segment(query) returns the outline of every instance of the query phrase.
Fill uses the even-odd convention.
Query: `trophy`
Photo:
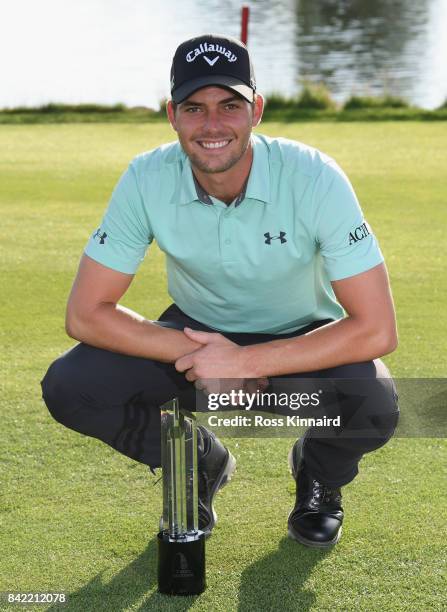
[[[161,593],[173,595],[190,595],[199,594],[205,590],[205,534],[198,529],[198,489],[197,466],[197,423],[194,415],[180,408],[178,398],[175,398],[161,407],[161,457],[163,492],[163,515],[161,529],[158,534],[158,589]]]

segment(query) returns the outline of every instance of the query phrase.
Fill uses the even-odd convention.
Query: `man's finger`
[[[193,382],[197,380],[198,378],[196,374],[195,373],[193,368],[191,368],[186,371],[185,377],[189,382]]]
[[[256,380],[258,387],[261,391],[263,391],[269,387],[270,382],[268,378],[267,377],[257,378]]]
[[[256,379],[247,379],[244,384],[244,389],[243,387],[244,392],[251,394],[255,394],[258,389],[258,387]]]
[[[195,388],[200,391],[204,391],[205,389],[205,387],[202,382],[201,379],[196,379],[194,383]]]
[[[192,355],[184,355],[184,356],[178,359],[175,363],[175,367],[177,371],[181,372],[185,372],[185,371],[190,369],[193,365],[193,360],[191,356]]]
[[[203,344],[208,344],[213,338],[217,334],[202,331],[194,330],[185,326],[184,331],[185,335],[196,342]]]

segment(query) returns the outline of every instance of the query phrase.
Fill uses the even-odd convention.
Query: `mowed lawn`
[[[291,439],[226,439],[239,464],[234,480],[217,498],[219,523],[207,545],[207,591],[197,598],[169,598],[156,593],[156,535],[161,503],[161,486],[144,466],[123,457],[101,443],[69,431],[52,420],[41,399],[39,383],[51,361],[75,343],[64,332],[65,305],[81,252],[91,232],[97,228],[114,184],[133,155],[175,138],[175,133],[162,123],[134,125],[62,125],[4,126],[0,128],[1,281],[0,591],[63,591],[69,594],[68,611],[112,610],[289,611],[322,610],[445,610],[445,572],[446,442],[440,429],[438,438],[395,438],[385,447],[363,459],[359,477],[344,489],[345,527],[340,544],[328,551],[311,550],[287,539],[286,521],[294,500],[294,485],[286,465]],[[398,350],[384,359],[395,377],[447,377],[447,320],[446,241],[447,213],[447,123],[265,124],[261,132],[299,139],[334,156],[349,175],[387,260],[397,312],[400,342]],[[150,318],[156,318],[170,302],[166,291],[163,255],[153,246],[122,303]]]

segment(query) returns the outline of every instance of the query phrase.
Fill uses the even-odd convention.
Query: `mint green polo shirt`
[[[169,294],[182,311],[212,328],[220,331],[279,334],[294,331],[316,320],[344,318],[345,313],[332,291],[331,282],[361,273],[383,262],[383,256],[371,229],[365,219],[350,182],[335,161],[316,149],[292,140],[252,135],[254,155],[252,166],[244,194],[230,205],[209,197],[196,185],[189,160],[178,142],[171,143],[135,157],[116,185],[101,224],[88,241],[85,254],[103,265],[126,274],[134,275],[154,239],[165,254]]]

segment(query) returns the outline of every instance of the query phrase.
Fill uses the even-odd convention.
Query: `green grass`
[[[445,587],[445,484],[446,444],[444,439],[393,439],[387,446],[363,459],[360,476],[344,489],[345,527],[341,543],[328,553],[308,549],[286,539],[286,519],[293,502],[293,483],[285,465],[291,439],[226,439],[239,463],[235,478],[218,498],[219,524],[207,545],[208,589],[198,598],[172,599],[156,594],[156,533],[162,491],[144,467],[125,458],[99,442],[67,430],[50,419],[40,396],[39,383],[51,360],[75,343],[64,334],[64,307],[82,250],[92,230],[96,228],[115,182],[132,156],[175,137],[166,124],[4,126],[0,127],[1,241],[1,350],[0,543],[0,591],[63,590],[70,594],[69,611],[124,610],[277,611],[326,610],[442,610]],[[318,147],[334,156],[351,178],[386,258],[397,310],[400,342],[398,350],[384,359],[395,377],[447,377],[446,344],[447,333],[445,261],[447,125],[443,123],[268,124],[263,127],[263,133],[292,137]],[[153,319],[168,305],[162,254],[153,247],[122,303]]]

